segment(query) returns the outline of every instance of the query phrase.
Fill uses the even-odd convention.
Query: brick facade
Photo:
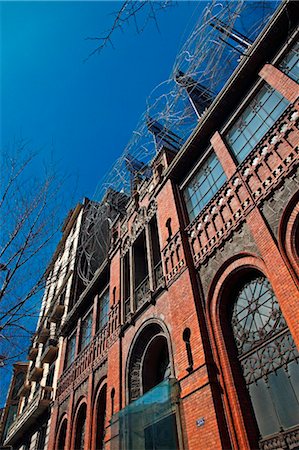
[[[64,333],[64,345],[60,365],[57,392],[53,407],[48,450],[95,450],[100,448],[138,450],[121,436],[121,415],[151,390],[144,388],[155,375],[155,358],[168,353],[161,363],[170,380],[175,380],[169,410],[175,419],[177,448],[190,450],[209,449],[297,448],[299,444],[299,423],[270,436],[262,433],[240,366],[230,320],[232,304],[242,283],[258,276],[268,280],[279,305],[285,333],[290,332],[295,344],[299,349],[299,248],[298,168],[299,164],[299,84],[277,67],[278,63],[298,40],[298,21],[292,5],[286,2],[254,47],[247,61],[236,73],[209,110],[203,121],[210,121],[217,110],[222,111],[207,131],[200,121],[192,137],[176,155],[164,146],[152,162],[153,176],[137,185],[135,195],[128,203],[124,214],[113,222],[114,234],[106,262],[80,297],[78,312],[69,311]],[[238,102],[251,99],[264,81],[289,101],[289,105],[240,164],[226,140],[228,123],[239,118]],[[182,190],[190,171],[184,163],[188,158],[194,165],[204,153],[200,142],[211,142],[206,154],[213,151],[219,159],[227,180],[190,224],[188,220]],[[93,305],[92,335],[89,343],[81,352],[79,346],[83,317]],[[109,284],[109,310],[105,326],[97,331],[96,326],[103,291]],[[293,14],[293,33],[285,49],[285,36],[275,39],[275,27],[279,27],[292,10]],[[66,342],[73,332],[77,333],[76,356],[71,365],[64,370]],[[276,45],[276,56],[269,64],[267,51],[270,42]],[[140,284],[138,275],[146,270],[146,276]],[[85,429],[81,442],[77,431]],[[246,78],[251,58],[250,81]],[[83,426],[80,419],[83,410],[85,417]],[[157,242],[160,250],[158,258],[155,249]],[[228,98],[234,107],[228,110]]]

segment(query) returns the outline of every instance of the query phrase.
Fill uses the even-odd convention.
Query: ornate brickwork
[[[197,267],[229,236],[238,225],[245,220],[247,214],[255,204],[259,205],[263,200],[269,196],[275,187],[284,180],[287,175],[298,165],[299,160],[298,156],[299,136],[298,124],[299,120],[298,105],[292,105],[285,112],[276,126],[267,133],[263,141],[254,149],[240,166],[233,177],[227,181],[221,190],[209,203],[202,212],[186,229],[193,255],[194,262]]]

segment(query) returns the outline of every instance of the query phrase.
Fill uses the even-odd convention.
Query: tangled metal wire
[[[110,227],[111,223],[118,213],[124,210],[125,204],[130,195],[132,180],[132,176],[146,176],[146,168],[157,152],[157,129],[160,142],[172,140],[178,147],[187,139],[203,116],[208,106],[227,81],[242,58],[246,58],[246,51],[270,18],[279,2],[238,0],[234,2],[211,0],[203,10],[193,30],[178,54],[175,61],[169,78],[158,85],[151,93],[146,102],[146,108],[133,132],[130,140],[121,155],[107,174],[99,183],[85,216],[82,235],[82,253],[79,266],[79,274],[85,284],[89,282],[99,265],[99,261],[107,254],[111,237]],[[190,98],[194,100],[192,105]]]

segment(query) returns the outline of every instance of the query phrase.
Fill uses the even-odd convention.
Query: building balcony
[[[28,359],[32,361],[34,361],[35,360],[38,353],[38,348],[34,347],[31,347],[29,350],[28,355]]]
[[[40,387],[38,391],[35,394],[33,398],[22,412],[20,415],[18,415],[8,430],[8,432],[3,446],[13,446],[17,441],[23,437],[25,432],[31,428],[37,421],[39,416],[44,413],[49,406],[53,398],[53,389],[50,387]]]
[[[35,365],[31,368],[29,375],[29,381],[33,381],[38,382],[41,380],[43,373],[43,368]]]
[[[56,339],[51,339],[50,337],[44,346],[44,348],[43,352],[41,356],[41,362],[43,363],[47,363],[51,364],[57,357],[58,351],[58,343]]]
[[[49,337],[50,333],[50,327],[48,323],[43,323],[39,329],[37,333],[37,342],[40,343],[45,343]]]
[[[64,313],[65,309],[64,301],[64,297],[62,298],[60,297],[55,303],[52,310],[51,314],[50,319],[52,322],[56,323],[60,321]]]
[[[26,381],[25,381],[23,385],[21,387],[18,392],[18,396],[21,397],[28,397],[30,393],[31,389],[31,383]]]

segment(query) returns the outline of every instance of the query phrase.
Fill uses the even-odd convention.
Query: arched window
[[[299,368],[298,361],[299,355],[274,293],[268,280],[259,273],[251,273],[235,293],[234,301],[231,307],[231,322],[234,340],[236,345],[237,355],[243,374],[247,390],[248,390],[261,439],[260,448],[271,448],[271,442],[277,440],[278,436],[284,448],[296,448],[290,445],[290,435],[299,424]]]
[[[97,411],[96,432],[96,450],[102,450],[104,447],[105,428],[106,408],[106,403],[107,385],[104,385],[100,392],[99,397],[97,403]]]
[[[77,450],[84,450],[85,431],[86,425],[86,404],[83,404],[80,408],[77,417],[75,429],[75,444],[74,449]]]
[[[165,379],[169,378],[170,374],[170,364],[167,340],[164,335],[158,335],[153,338],[150,342],[145,352],[144,357],[142,369],[142,377],[143,393],[145,393],[160,383]]]
[[[57,450],[65,450],[66,437],[67,425],[67,419],[64,419],[60,427],[57,446],[56,449]]]

